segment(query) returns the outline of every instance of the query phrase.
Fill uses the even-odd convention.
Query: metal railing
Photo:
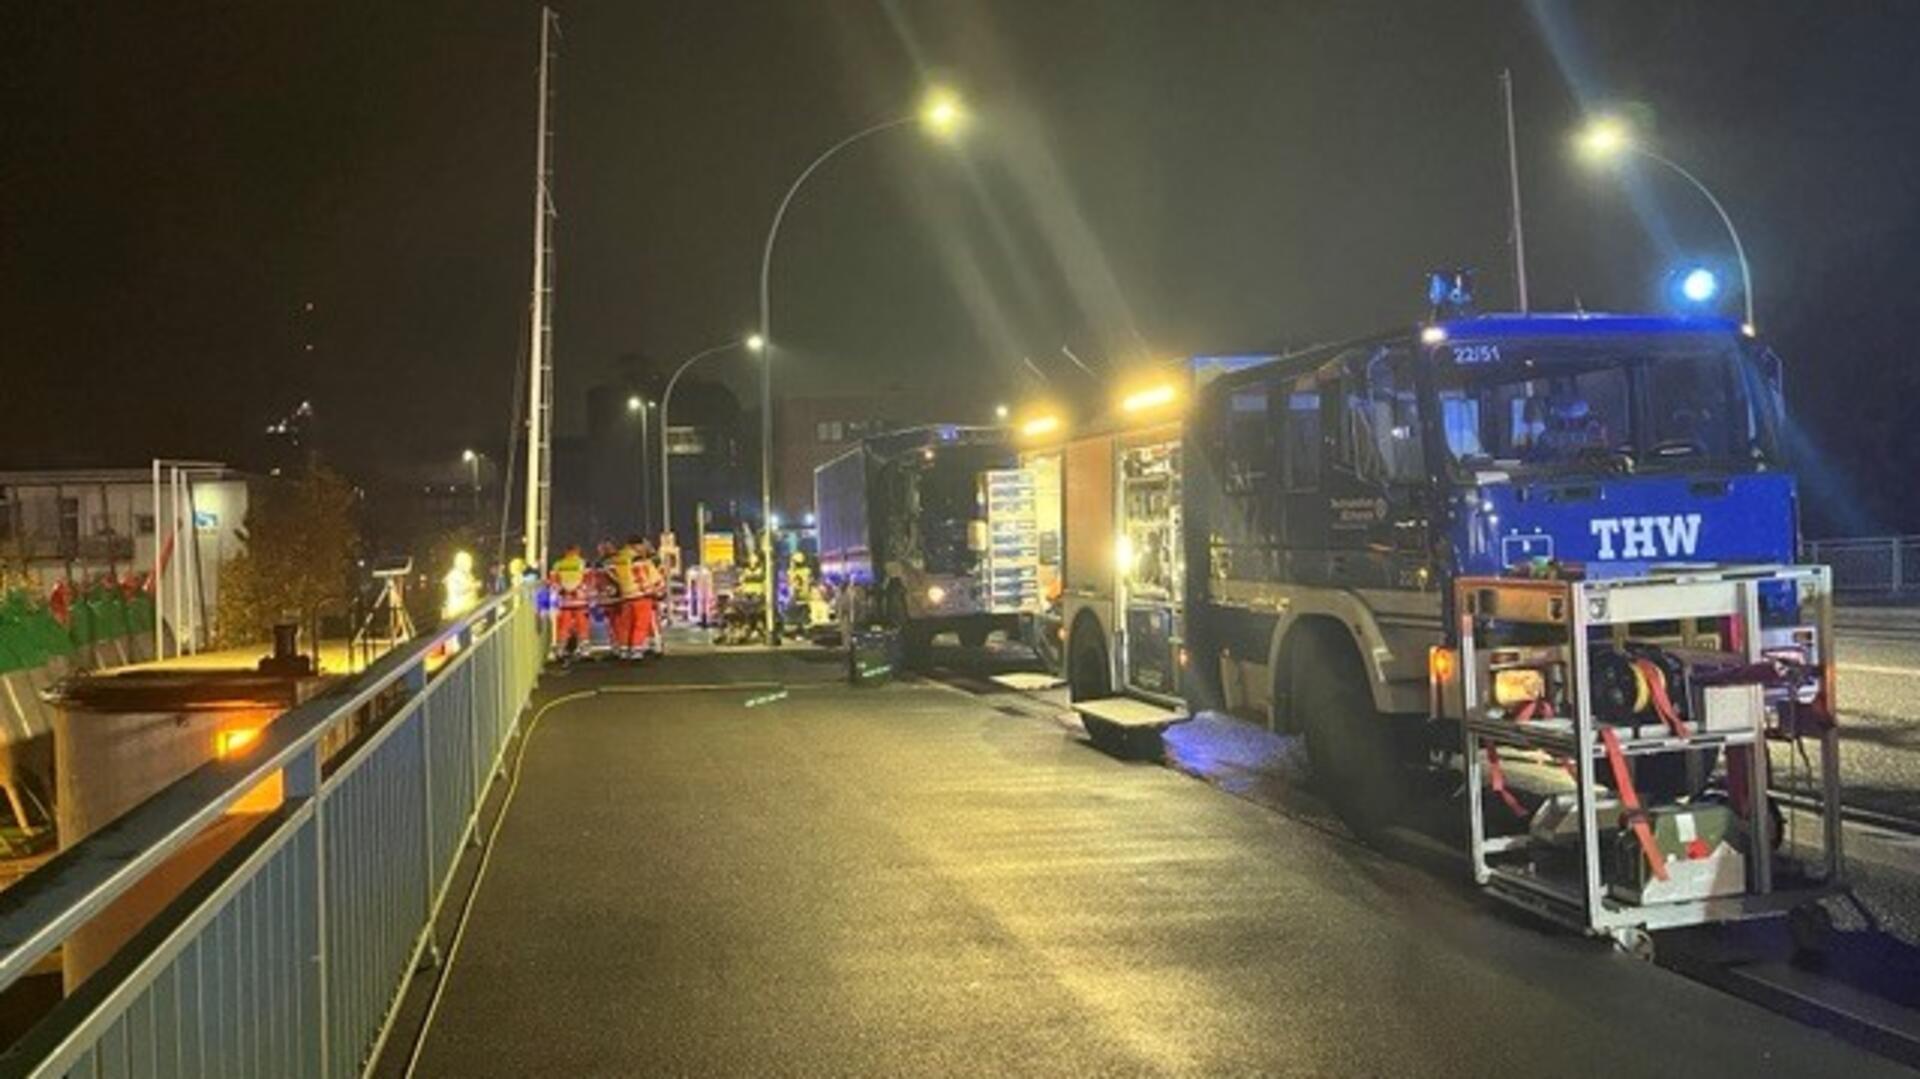
[[[1875,595],[1896,596],[1920,591],[1920,535],[1810,540],[1804,542],[1804,561],[1832,566],[1835,592],[1843,595],[1866,596]]]
[[[512,731],[538,677],[545,647],[530,589],[496,597],[465,618],[405,646],[350,683],[281,715],[245,756],[208,763],[55,858],[0,896],[0,989],[17,982],[71,935],[200,836],[261,784],[280,776],[285,796],[280,806],[203,872],[103,968],[85,980],[0,1058],[0,1075],[350,1076],[361,1073],[379,1050],[408,979],[432,945],[432,922]],[[459,649],[440,665],[434,655],[454,643]],[[364,723],[370,708],[381,708],[386,718]]]

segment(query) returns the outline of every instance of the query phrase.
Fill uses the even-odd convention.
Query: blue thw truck
[[[1798,499],[1778,446],[1782,404],[1780,361],[1740,324],[1717,318],[1567,314],[1447,316],[1375,336],[1214,368],[1198,362],[1167,373],[1168,390],[1128,398],[1151,403],[1085,426],[1062,442],[1064,676],[1089,729],[1117,744],[1203,709],[1222,709],[1304,737],[1318,785],[1357,832],[1374,832],[1395,818],[1409,789],[1406,768],[1462,746],[1462,720],[1489,710],[1509,718],[1521,709],[1463,695],[1462,635],[1492,628],[1475,653],[1477,692],[1539,690],[1529,705],[1550,725],[1602,709],[1602,691],[1614,691],[1620,723],[1648,715],[1646,662],[1667,672],[1675,713],[1700,708],[1692,655],[1793,665],[1791,691],[1770,684],[1754,723],[1778,723],[1781,706],[1832,714],[1824,571],[1794,572]],[[1517,629],[1489,611],[1461,609],[1462,588],[1486,579],[1494,592],[1512,580],[1656,583],[1633,594],[1640,620],[1596,632],[1575,664],[1565,640],[1525,678],[1493,669],[1552,637],[1558,622]],[[1690,785],[1649,761],[1631,762],[1652,797],[1702,796],[1699,765]],[[1699,597],[1746,596],[1718,607]]]

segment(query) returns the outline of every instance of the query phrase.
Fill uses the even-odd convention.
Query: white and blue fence
[[[531,589],[495,597],[467,617],[398,649],[351,682],[280,716],[245,755],[210,762],[50,861],[0,896],[0,990],[28,975],[74,933],[202,835],[259,785],[279,775],[285,796],[279,807],[195,879],[110,962],[80,984],[0,1059],[0,1075],[345,1077],[361,1073],[382,1043],[409,976],[432,943],[432,924],[489,784],[540,673],[545,644]]]

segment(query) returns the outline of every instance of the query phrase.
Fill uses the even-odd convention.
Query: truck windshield
[[[1436,390],[1446,446],[1459,466],[1554,470],[1601,468],[1623,471],[1761,466],[1774,459],[1772,397],[1733,340],[1709,334],[1624,335],[1574,341],[1551,339],[1458,340],[1439,346]]]
[[[919,473],[916,486],[918,511],[916,524],[925,571],[932,573],[963,575],[975,571],[979,556],[969,546],[969,527],[983,512],[979,504],[978,474],[972,461],[950,451],[948,460]]]

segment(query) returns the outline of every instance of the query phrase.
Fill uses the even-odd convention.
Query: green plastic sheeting
[[[0,600],[0,672],[35,668],[45,663],[51,656],[67,654],[71,649],[67,633],[44,607],[38,604],[26,593],[16,592]]]

